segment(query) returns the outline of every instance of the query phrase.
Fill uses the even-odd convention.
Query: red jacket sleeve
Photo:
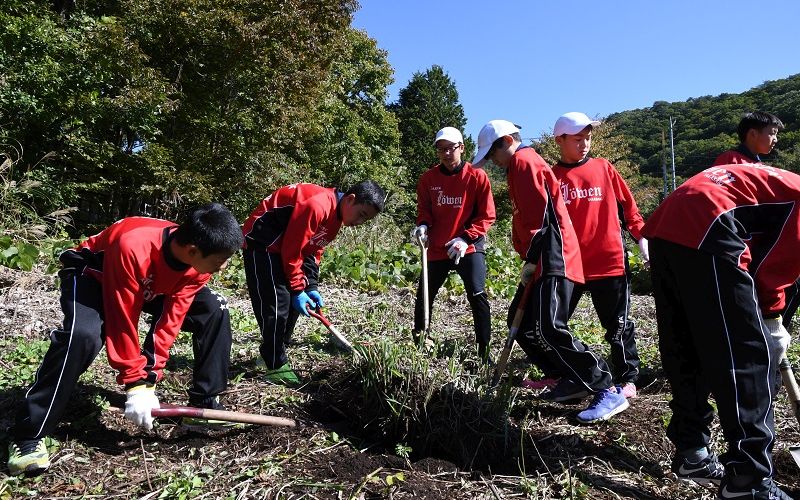
[[[110,366],[119,372],[116,382],[123,384],[145,379],[147,375],[145,369],[147,360],[141,353],[138,332],[138,322],[144,300],[140,290],[140,284],[137,280],[136,271],[139,267],[134,253],[118,247],[113,247],[105,251],[102,279],[102,291],[104,306],[104,328],[106,335],[106,349]]]
[[[433,217],[431,209],[432,201],[430,198],[430,191],[427,187],[427,177],[424,172],[417,184],[417,214],[416,225],[424,224],[431,228],[433,221]]]
[[[609,163],[609,170],[616,199],[622,206],[625,226],[631,234],[638,242],[642,237],[641,230],[644,225],[644,221],[640,213],[634,198],[629,188],[622,177],[614,167]]]
[[[478,184],[475,193],[475,202],[476,212],[465,232],[467,237],[466,241],[470,243],[474,242],[482,236],[486,235],[489,229],[494,222],[496,218],[495,206],[488,177],[484,170],[475,169],[476,174],[475,177]]]
[[[312,201],[305,200],[307,202],[297,204],[290,217],[281,242],[281,254],[285,276],[289,287],[292,292],[300,292],[304,290],[308,283],[302,268],[304,258],[303,250],[320,225],[324,218],[321,207]],[[317,263],[322,255],[321,249],[316,257]]]

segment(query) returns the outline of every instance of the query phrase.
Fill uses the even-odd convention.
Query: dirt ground
[[[319,339],[325,333],[311,322],[300,324],[290,354],[306,384],[293,390],[261,381],[256,365],[257,337],[246,296],[230,296],[231,306],[243,313],[234,316],[234,342],[230,387],[222,398],[228,409],[293,418],[297,427],[253,427],[205,432],[187,431],[177,421],[162,419],[152,433],[141,431],[124,420],[117,408],[124,406],[124,397],[102,352],[83,378],[51,446],[53,466],[42,476],[10,478],[1,470],[0,499],[38,496],[44,498],[481,498],[542,498],[643,499],[714,498],[715,490],[682,484],[669,474],[669,462],[673,451],[664,431],[668,415],[669,390],[658,367],[652,299],[646,296],[634,297],[632,315],[639,327],[639,346],[645,366],[639,385],[639,397],[631,401],[631,407],[607,423],[594,426],[579,425],[573,417],[581,407],[543,402],[525,389],[514,389],[515,404],[507,420],[506,453],[482,455],[487,443],[463,442],[464,448],[476,450],[470,464],[459,464],[453,450],[410,451],[407,458],[381,436],[367,433],[359,418],[359,395],[350,376],[353,360],[338,354]],[[0,267],[0,371],[6,374],[0,393],[0,430],[12,425],[14,409],[28,384],[8,382],[8,377],[19,372],[19,340],[43,340],[61,318],[54,277],[35,272],[19,273]],[[407,331],[390,325],[410,322],[412,296],[406,289],[383,294],[363,294],[327,287],[328,314],[346,331],[363,340],[380,336],[403,336]],[[800,472],[787,452],[789,444],[800,444],[800,428],[782,392],[776,404],[777,441],[775,447],[776,479],[791,494],[800,499]],[[161,400],[185,405],[185,390],[191,378],[190,342],[182,336],[177,343],[163,381],[159,386]],[[465,336],[471,320],[464,298],[450,297],[439,313],[440,335]],[[506,300],[493,300],[493,315],[498,317],[493,344],[498,350],[505,337],[502,318]],[[582,303],[573,321],[590,325],[593,315],[589,305]],[[517,382],[526,366],[517,350],[510,371]],[[716,425],[713,445],[719,453],[725,450]],[[1,459],[5,464],[7,435],[3,433]]]

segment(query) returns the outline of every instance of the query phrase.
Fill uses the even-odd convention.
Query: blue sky
[[[654,101],[682,101],[691,97],[741,92],[767,81],[800,73],[800,40],[798,36],[800,0],[778,0],[769,2],[732,0],[540,1],[361,0],[361,9],[356,13],[353,26],[366,31],[388,54],[388,59],[395,71],[395,82],[390,88],[390,103],[415,73],[440,64],[455,82],[468,121],[466,130],[475,140],[482,124],[494,118],[509,119],[522,126],[523,137],[532,138],[551,131],[556,118],[567,111],[581,111],[593,117],[652,105]]]

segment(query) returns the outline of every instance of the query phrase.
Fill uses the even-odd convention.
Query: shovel
[[[308,307],[308,313],[313,317],[319,320],[327,329],[331,335],[333,343],[342,350],[349,352],[354,352],[352,344],[348,340],[330,321],[321,311],[321,309],[314,310]]]
[[[249,413],[181,406],[166,404],[161,404],[161,408],[154,408],[150,410],[153,417],[186,417],[251,424],[287,427],[296,427],[296,421],[286,418]]]
[[[499,383],[500,379],[505,371],[508,360],[513,347],[516,336],[524,315],[524,311],[528,301],[529,296],[533,287],[534,280],[532,276],[526,285],[522,296],[519,302],[513,319],[504,348],[497,363],[496,368],[491,381],[491,387],[495,387]]]
[[[418,344],[423,345],[425,341],[429,327],[430,319],[429,293],[428,278],[428,269],[427,246],[422,236],[418,236],[418,245],[420,246],[421,254],[421,265],[422,271],[421,275],[424,310],[424,324],[420,339],[414,339]]]
[[[793,370],[791,365],[787,358],[783,357],[780,362],[780,369],[783,383],[787,391],[788,397],[795,416],[800,424],[800,389],[794,376]],[[789,451],[796,464],[800,467],[800,446],[790,446]]]

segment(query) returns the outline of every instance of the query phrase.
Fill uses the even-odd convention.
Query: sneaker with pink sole
[[[558,384],[559,379],[549,378],[544,378],[542,379],[533,380],[531,379],[523,379],[520,385],[524,388],[532,390],[536,390],[547,389],[554,387]]]
[[[632,382],[627,382],[617,386],[617,392],[623,395],[628,399],[632,399],[637,397],[637,390],[636,385]]]

